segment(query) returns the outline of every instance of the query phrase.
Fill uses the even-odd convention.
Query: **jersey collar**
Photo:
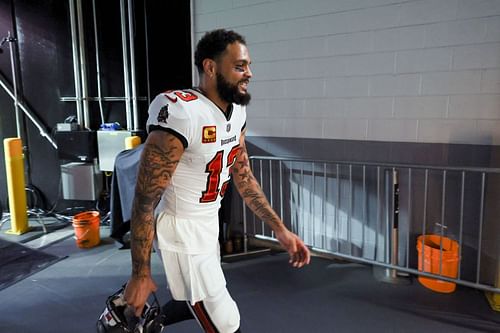
[[[202,90],[198,87],[193,87],[192,89],[197,92],[212,104],[219,110],[220,110],[228,122],[229,121],[230,121],[233,111],[234,107],[234,103],[229,103],[229,104],[225,113],[218,105],[217,105],[204,94]]]

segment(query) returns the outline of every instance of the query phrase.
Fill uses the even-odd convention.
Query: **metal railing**
[[[313,160],[260,156],[252,156],[251,160],[252,170],[273,207],[292,231],[298,234],[313,251],[329,254],[342,259],[384,267],[395,271],[433,278],[496,293],[500,293],[500,223],[498,219],[500,215],[500,169],[486,168],[471,168]],[[444,251],[442,239],[449,238],[458,243],[458,273],[456,277],[442,276],[442,260],[440,260],[438,273],[419,270],[418,262],[420,256],[423,264],[426,248],[422,243],[421,254],[417,249],[417,236],[433,234],[442,237],[438,249],[441,259]],[[263,240],[276,241],[274,233],[245,208],[241,208],[243,221],[244,249],[248,250],[246,237],[253,237]]]

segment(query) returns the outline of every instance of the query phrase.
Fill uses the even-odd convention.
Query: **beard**
[[[247,80],[243,80],[234,85],[229,82],[224,78],[222,74],[216,72],[217,86],[217,90],[220,97],[227,102],[232,103],[238,104],[243,106],[248,105],[251,99],[251,95],[248,93],[242,93],[239,91],[238,84]]]

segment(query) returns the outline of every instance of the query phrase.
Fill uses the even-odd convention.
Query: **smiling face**
[[[251,96],[248,92],[248,86],[252,73],[250,69],[250,65],[251,61],[249,55],[247,47],[243,44],[236,42],[228,45],[225,51],[217,61],[216,79],[217,85],[217,91],[221,99],[222,99],[229,103],[234,103],[242,105],[246,105],[250,102]]]

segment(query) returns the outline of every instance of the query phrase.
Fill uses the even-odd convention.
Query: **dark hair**
[[[207,59],[217,60],[218,57],[222,55],[228,45],[237,42],[246,45],[245,38],[239,34],[231,30],[218,29],[206,33],[200,40],[197,45],[194,57],[195,63],[199,73],[203,73],[203,60],[209,58]]]

